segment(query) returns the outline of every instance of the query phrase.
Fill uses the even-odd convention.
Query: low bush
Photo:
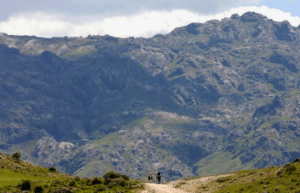
[[[19,161],[20,157],[21,157],[21,153],[17,152],[15,152],[12,156],[12,158]]]
[[[104,182],[105,185],[109,185],[111,181],[111,179],[110,178],[106,178]]]
[[[76,186],[76,182],[72,180],[69,184],[69,186],[74,187]]]
[[[85,184],[87,185],[91,185],[91,181],[93,181],[89,178],[85,178]]]
[[[31,182],[28,180],[24,180],[22,181],[21,190],[31,190]]]
[[[119,181],[119,184],[123,187],[127,186],[128,184],[128,182],[124,179],[123,179]]]
[[[56,168],[54,167],[50,167],[48,170],[51,172],[56,172]]]
[[[127,176],[125,175],[124,175],[122,175],[122,178],[128,181],[131,179]]]
[[[120,185],[115,181],[111,181],[107,186],[108,188],[112,188],[118,186],[116,185]]]
[[[292,166],[288,166],[286,169],[286,172],[292,172],[297,170],[297,169],[294,165],[290,165]]]
[[[292,182],[297,182],[297,179],[296,178],[292,178],[291,181]]]
[[[300,158],[296,158],[294,161],[294,163],[300,162]]]
[[[43,193],[44,191],[42,186],[36,186],[34,189],[34,193]]]
[[[80,177],[78,176],[76,176],[75,179],[75,181],[80,181]]]
[[[103,183],[102,182],[102,180],[97,177],[94,177],[92,180],[91,184],[94,185]]]
[[[108,173],[107,171],[103,177],[105,179],[109,178],[112,179],[120,177],[120,174],[113,171],[109,171]]]
[[[52,183],[53,188],[54,187],[58,187],[63,186],[65,185],[63,181],[58,180],[54,180]]]
[[[100,184],[96,186],[98,187],[96,188],[98,192],[99,190],[101,192],[102,191],[106,191],[107,189],[108,188],[104,185],[102,184]]]

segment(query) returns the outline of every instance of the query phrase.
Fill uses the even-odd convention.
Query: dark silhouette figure
[[[160,184],[161,178],[160,172],[158,171],[156,178],[158,180],[158,184]]]
[[[152,182],[153,176],[152,170],[151,169],[148,177],[149,182]]]

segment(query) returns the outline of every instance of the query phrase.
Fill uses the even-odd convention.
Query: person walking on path
[[[156,178],[158,180],[158,184],[160,184],[161,178],[160,172],[158,171]]]
[[[153,178],[153,174],[151,169],[148,177],[149,182],[151,183]]]

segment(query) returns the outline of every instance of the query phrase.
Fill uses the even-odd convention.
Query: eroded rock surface
[[[124,173],[132,178],[146,177],[150,169],[161,171],[166,179],[173,180],[184,177],[226,172],[250,167],[262,167],[282,164],[299,157],[300,118],[299,77],[300,61],[299,48],[300,28],[291,26],[288,22],[275,22],[260,14],[248,12],[240,16],[235,14],[228,18],[192,24],[174,29],[171,33],[150,38],[117,38],[109,36],[89,36],[85,38],[53,38],[49,39],[30,36],[12,36],[0,33],[0,149],[7,154],[22,150],[22,158],[47,167],[54,166],[61,171],[83,176],[103,175],[108,169]]]

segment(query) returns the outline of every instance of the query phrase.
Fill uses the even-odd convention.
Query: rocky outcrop
[[[258,108],[257,109],[253,115],[253,117],[260,117],[267,114],[270,115],[274,115],[272,116],[276,115],[278,111],[280,111],[279,109],[284,106],[284,101],[278,96],[276,96],[272,101],[272,103],[262,106]]]
[[[287,22],[275,22],[260,14],[249,12],[240,16],[236,13],[229,18],[192,24],[174,29],[171,33],[164,35],[160,34],[150,38],[119,38],[108,36],[89,36],[85,38],[73,38],[69,37],[48,39],[25,36],[12,36],[0,33],[0,149],[6,153],[23,150],[24,159],[45,166],[55,166],[61,171],[83,176],[103,175],[108,169],[124,173],[132,178],[141,178],[146,176],[149,170],[160,170],[168,180],[208,173],[219,168],[218,160],[225,160],[229,163],[219,171],[226,172],[232,170],[242,169],[246,166],[263,167],[275,164],[282,164],[298,155],[299,150],[298,143],[300,135],[299,76],[299,40],[300,28],[295,28]]]

